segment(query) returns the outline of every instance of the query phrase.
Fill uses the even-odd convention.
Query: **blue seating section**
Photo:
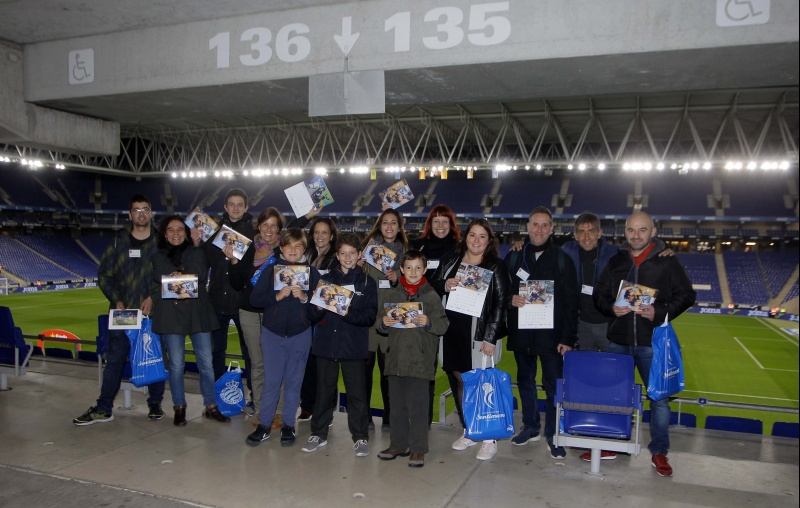
[[[648,207],[644,210],[654,215],[714,215],[714,209],[708,207],[707,196],[713,193],[712,180],[705,175],[696,173],[692,173],[684,175],[677,175],[671,172],[664,173],[649,173],[642,177],[642,194],[648,195]],[[632,193],[631,189],[628,193]]]
[[[57,266],[42,256],[35,253],[18,242],[6,236],[0,236],[0,263],[9,271],[28,281],[65,280],[79,278],[77,274],[69,272]]]
[[[111,241],[113,236],[110,235],[106,236],[84,236],[79,239],[99,261],[102,257],[104,251]]]
[[[775,297],[785,285],[798,263],[798,258],[796,253],[760,252],[758,256],[767,279],[768,289],[770,297]]]
[[[28,235],[21,235],[16,238],[51,261],[80,276],[90,278],[96,278],[98,266],[78,245],[72,238],[57,236],[52,236],[48,237]]]
[[[723,257],[728,277],[730,293],[733,303],[740,304],[749,304],[764,305],[769,301],[765,277],[762,271],[756,254],[752,252],[742,252],[724,251]]]
[[[578,214],[589,208],[598,213],[628,215],[632,210],[627,204],[627,196],[634,193],[635,180],[627,175],[608,173],[599,173],[595,174],[577,174],[570,179],[569,193],[572,194],[572,204],[569,208],[565,208],[565,212]],[[550,200],[539,204],[550,205]]]
[[[707,284],[711,286],[711,290],[696,289],[698,302],[721,303],[723,302],[721,291],[719,287],[719,276],[714,255],[710,254],[695,254],[681,253],[677,255],[681,263],[684,267],[689,278],[695,286],[699,284]]]
[[[789,292],[782,302],[783,303],[784,303],[794,298],[797,298],[800,294],[798,287],[798,283],[796,280],[792,286]]]
[[[730,200],[730,208],[725,211],[725,215],[732,216],[755,216],[786,217],[792,215],[792,210],[785,207],[783,196],[790,193],[787,176],[781,175],[767,175],[763,174],[743,174],[722,182],[722,193],[728,195]]]
[[[706,419],[705,428],[711,430],[717,430],[758,434],[763,434],[763,422],[760,420],[746,418],[726,416],[708,416]]]

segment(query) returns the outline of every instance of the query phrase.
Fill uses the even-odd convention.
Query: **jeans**
[[[215,380],[219,379],[227,370],[226,359],[226,353],[228,341],[228,335],[229,323],[232,319],[236,327],[245,364],[245,369],[249,369],[250,359],[248,348],[244,340],[238,311],[236,314],[227,315],[217,314],[220,326],[220,328],[212,332],[212,338],[213,342],[212,351],[213,376]],[[251,384],[248,377],[248,388],[252,390]]]
[[[211,332],[198,332],[189,335],[199,371],[201,392],[205,406],[216,404],[211,347]],[[169,383],[174,406],[186,406],[184,389],[185,347],[185,335],[165,334],[161,338],[166,342],[169,359]]]
[[[96,406],[98,410],[112,415],[114,399],[120,388],[126,362],[129,356],[130,343],[128,338],[123,330],[108,330],[108,346],[106,354],[106,366],[103,372],[103,378],[100,396],[97,400]],[[149,396],[146,404],[161,404],[165,389],[165,382],[162,381],[148,385]]]
[[[651,441],[647,447],[652,454],[667,454],[670,446],[669,435],[669,428],[671,413],[668,397],[658,401],[650,401],[651,420],[650,425]],[[625,354],[634,356],[634,361],[643,383],[647,386],[653,354],[653,349],[649,346],[625,346],[610,342],[608,352],[616,354]]]
[[[524,426],[531,428],[537,432],[541,430],[540,414],[538,408],[538,398],[536,382],[537,368],[537,356],[520,353],[513,353],[518,367],[517,380],[521,402]],[[550,444],[555,433],[556,427],[556,411],[554,403],[554,399],[556,388],[556,379],[563,377],[563,357],[559,354],[546,354],[538,356],[542,369],[542,383],[546,396],[546,407],[544,435]]]

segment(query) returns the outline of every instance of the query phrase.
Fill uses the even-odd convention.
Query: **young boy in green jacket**
[[[385,371],[389,381],[389,390],[392,407],[390,418],[390,447],[377,455],[381,460],[389,460],[410,455],[408,467],[424,467],[424,454],[428,452],[428,428],[429,385],[435,376],[435,361],[438,350],[439,337],[445,333],[449,324],[440,298],[424,277],[427,260],[422,251],[410,250],[403,255],[401,268],[402,276],[396,286],[381,294],[378,308],[383,317],[376,324],[376,329],[381,333],[388,334]],[[406,302],[423,305],[420,313],[419,305],[408,305],[409,320],[397,315],[397,304]],[[417,326],[409,327],[405,320]],[[391,314],[386,314],[386,309],[392,310]]]

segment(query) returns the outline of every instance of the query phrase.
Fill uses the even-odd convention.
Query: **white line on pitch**
[[[689,392],[707,395],[714,395],[729,396],[746,398],[750,398],[770,400],[792,402],[798,402],[798,399],[791,399],[759,396],[747,395],[718,392],[714,392],[691,390],[683,390],[681,393]]]
[[[788,342],[796,346],[800,346],[800,343],[791,336],[780,327],[776,325],[771,322],[771,318],[758,318],[760,322],[773,330],[778,333],[781,337],[785,338]]]
[[[744,350],[753,360],[763,371],[764,368],[763,366],[755,357],[744,345],[737,337],[733,337],[734,339]]]

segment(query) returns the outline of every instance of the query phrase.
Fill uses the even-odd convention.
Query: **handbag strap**
[[[491,360],[491,368],[495,368],[494,355],[487,355],[482,352],[481,351],[482,357],[482,369],[486,369],[487,367],[486,362],[487,364],[487,357],[492,359]]]
[[[232,360],[229,365],[228,368],[228,372],[234,371],[237,372],[241,371],[241,368],[239,362],[235,360]],[[235,369],[233,368],[235,363],[236,366]]]

